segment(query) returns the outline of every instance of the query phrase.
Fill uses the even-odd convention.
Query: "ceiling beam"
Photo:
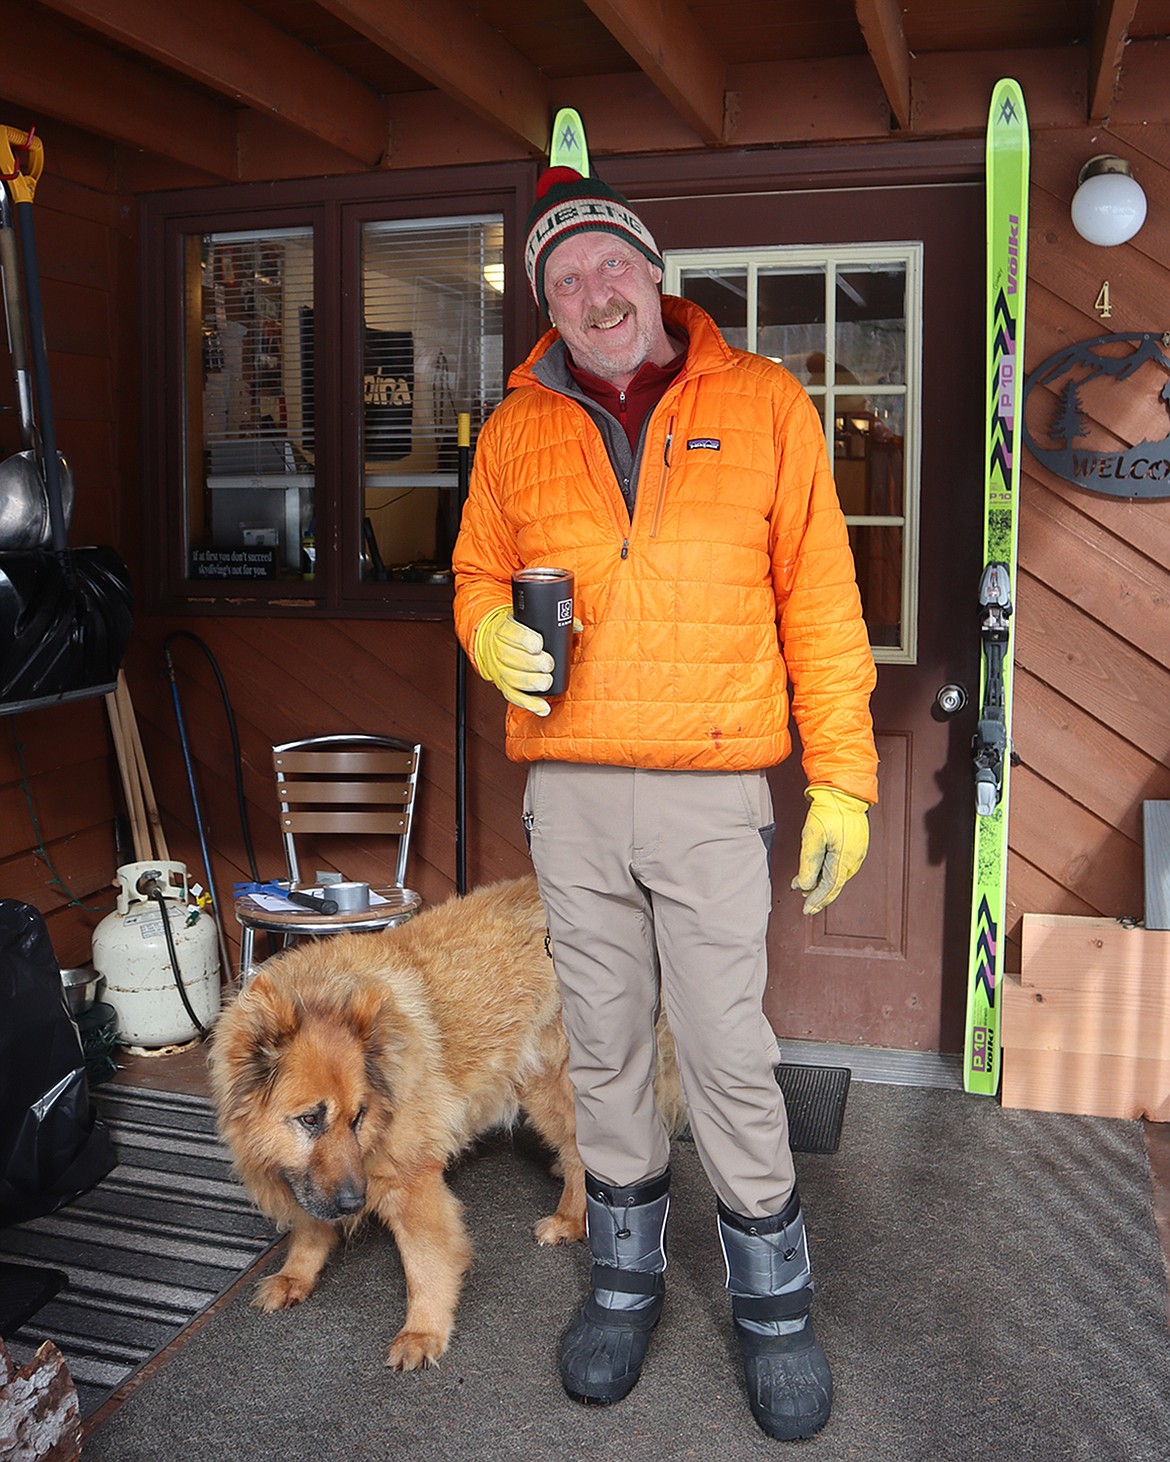
[[[706,143],[728,142],[726,114],[726,65],[692,15],[684,0],[585,0],[589,7],[685,121]]]
[[[318,0],[321,7],[348,25],[496,130],[519,142],[529,154],[545,154],[549,147],[552,119],[548,85],[542,73],[459,0]]]
[[[1120,77],[1124,51],[1137,6],[1137,0],[1098,0],[1095,12],[1090,52],[1088,86],[1088,120],[1094,123],[1109,118]]]
[[[865,42],[889,103],[893,119],[901,131],[911,130],[910,52],[906,43],[899,0],[855,0],[855,10]]]
[[[371,167],[383,162],[389,146],[389,121],[384,102],[368,87],[234,0],[200,0],[197,5],[172,4],[162,8],[156,0],[43,0],[44,4],[121,44],[250,108],[267,113]]]
[[[35,124],[51,149],[51,119],[55,118],[138,151],[147,151],[182,163],[227,181],[237,176],[236,130],[234,112],[189,88],[155,73],[56,22],[42,11],[34,11],[22,0],[0,0],[0,94],[8,102],[27,109],[27,115],[5,117],[6,124],[23,128]]]

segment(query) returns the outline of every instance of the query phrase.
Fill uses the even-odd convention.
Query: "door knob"
[[[957,683],[948,683],[940,687],[935,696],[935,705],[944,716],[953,716],[962,710],[968,703],[968,695],[964,686]]]

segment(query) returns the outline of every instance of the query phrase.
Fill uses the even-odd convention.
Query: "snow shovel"
[[[12,360],[23,449],[0,462],[0,550],[47,547],[52,538],[47,486],[42,468],[43,451],[32,405],[32,378],[28,363],[27,333],[22,301],[12,197],[6,182],[0,178],[0,274],[3,280],[4,305],[9,347]],[[66,528],[70,522],[74,493],[73,475],[64,458],[58,453]]]
[[[133,592],[126,566],[112,547],[69,548],[61,455],[57,451],[48,373],[43,314],[31,203],[43,163],[43,145],[32,133],[0,126],[0,173],[15,203],[32,363],[32,393],[39,430],[39,449],[33,449],[44,485],[49,521],[49,546],[0,552],[0,715],[112,691],[133,623]],[[27,172],[18,167],[15,152],[27,158]],[[10,268],[5,264],[6,296]]]

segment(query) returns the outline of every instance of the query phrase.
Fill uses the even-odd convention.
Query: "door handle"
[[[956,683],[947,683],[940,687],[936,693],[935,700],[935,705],[941,714],[948,717],[956,715],[965,708],[968,702],[968,694],[966,689],[963,685]]]

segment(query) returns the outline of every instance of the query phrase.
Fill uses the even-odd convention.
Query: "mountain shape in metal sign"
[[[1056,475],[1087,491],[1125,499],[1170,499],[1170,434],[1156,435],[1170,418],[1170,332],[1134,332],[1101,336],[1066,347],[1038,365],[1025,383],[1023,399],[1023,437],[1035,458]],[[1128,446],[1092,446],[1095,434],[1109,432],[1108,422],[1118,416],[1114,404],[1117,390],[1125,389],[1125,417],[1128,424],[1136,420],[1150,434]],[[1051,403],[1046,429],[1031,431],[1028,420],[1039,421],[1042,399]],[[1037,392],[1029,413],[1029,398]]]

